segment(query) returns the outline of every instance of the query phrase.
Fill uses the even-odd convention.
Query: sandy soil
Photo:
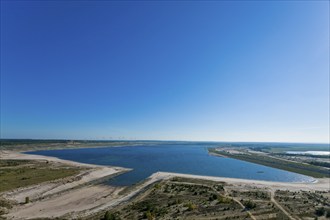
[[[99,167],[100,168],[104,168],[105,166],[90,164],[75,162],[73,161],[60,159],[55,157],[38,155],[26,154],[20,152],[10,151],[0,151],[0,159],[7,159],[26,160],[44,160],[49,161],[56,162],[73,166],[83,167],[90,168],[95,168]],[[117,167],[108,167],[106,168],[117,169],[123,169],[125,168]]]
[[[16,190],[10,191],[2,195],[5,198],[17,201],[19,203],[25,202],[25,197],[29,197],[31,201],[38,199],[43,198],[69,190],[83,185],[90,182],[116,174],[116,173],[128,171],[129,169],[118,167],[111,167],[80,163],[61,159],[53,157],[49,157],[36,155],[29,155],[16,152],[1,152],[0,159],[17,159],[42,160],[53,161],[51,162],[66,164],[72,166],[87,168],[83,170],[76,176],[66,178],[59,180],[44,183],[31,186],[30,187],[20,188]]]
[[[277,190],[275,189],[295,191],[299,190],[310,191],[330,191],[330,178],[318,178],[316,182],[306,183],[300,183],[302,182],[297,183],[291,182],[293,183],[283,182],[276,182],[256,180],[238,179],[232,178],[205,176],[194,175],[184,174],[165,172],[158,172],[154,174],[149,178],[162,179],[168,179],[174,177],[192,178],[224,182],[231,184],[236,184],[234,185],[245,187],[243,186],[266,188],[272,189]]]
[[[100,185],[90,186],[83,187],[78,189],[74,189],[62,194],[58,194],[57,196],[30,203],[25,205],[19,206],[14,207],[11,211],[6,217],[9,219],[27,219],[36,218],[51,217],[68,216],[68,218],[72,218],[85,215],[83,213],[91,214],[95,208],[111,202],[116,196],[121,189],[117,187],[104,186]]]
[[[0,159],[34,160],[44,160],[51,161],[54,165],[59,164],[64,164],[77,167],[84,168],[78,175],[57,180],[43,183],[6,192],[0,195],[5,198],[16,201],[18,203],[23,203],[26,197],[30,198],[31,203],[24,205],[18,205],[13,208],[7,216],[10,219],[25,219],[41,217],[57,217],[72,212],[78,212],[85,210],[89,210],[107,203],[113,199],[122,188],[99,185],[90,185],[91,182],[117,174],[121,172],[125,172],[131,170],[126,168],[116,167],[112,167],[96,165],[80,163],[47,156],[22,154],[18,152],[4,151],[0,151]]]
[[[45,160],[75,166],[88,168],[81,172],[78,176],[64,179],[59,181],[50,182],[5,193],[4,197],[21,202],[28,196],[31,198],[31,203],[14,207],[6,217],[9,219],[26,219],[48,217],[56,217],[65,216],[69,218],[76,218],[86,216],[115,206],[121,203],[128,201],[146,187],[155,182],[168,179],[174,177],[195,178],[229,183],[233,184],[237,187],[254,187],[267,188],[273,191],[277,189],[294,191],[299,190],[315,191],[313,190],[330,191],[330,179],[319,179],[314,183],[291,183],[275,182],[251,180],[193,175],[164,172],[157,172],[152,175],[145,181],[124,195],[117,194],[124,188],[98,184],[91,185],[86,183],[111,175],[128,170],[128,169],[117,167],[110,167],[73,162],[52,157],[33,155],[27,155],[15,152],[0,152],[0,159],[16,159]]]
[[[149,178],[143,183],[124,195],[117,194],[124,188],[120,187],[114,187],[106,185],[93,185],[71,190],[46,199],[40,200],[24,205],[14,207],[6,217],[9,219],[27,219],[49,217],[60,217],[74,218],[85,217],[94,213],[111,208],[124,202],[128,201],[146,187],[157,181],[164,179],[164,176],[157,173],[150,178]]]

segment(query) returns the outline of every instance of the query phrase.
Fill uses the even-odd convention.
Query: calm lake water
[[[311,177],[247,162],[229,158],[225,158],[209,155],[207,150],[207,146],[197,145],[156,145],[154,146],[136,146],[118,147],[98,148],[55,150],[28,152],[28,154],[34,154],[57,157],[63,159],[86,163],[102,165],[108,165],[119,166],[133,169],[133,170],[118,176],[108,181],[109,184],[116,185],[130,185],[143,180],[152,174],[158,171],[172,172],[201,175],[238,178],[261,180],[285,182],[309,182],[315,180]]]

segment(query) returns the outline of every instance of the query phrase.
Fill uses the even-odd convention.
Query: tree
[[[256,207],[256,204],[250,200],[249,200],[245,202],[244,201],[244,206],[248,209],[252,209]]]
[[[120,220],[120,218],[116,215],[115,214],[110,212],[111,211],[106,211],[104,216],[103,220]]]
[[[323,207],[319,207],[321,208],[317,208],[315,211],[315,214],[318,216],[323,216],[325,213],[325,208]]]
[[[153,220],[154,219],[153,215],[150,211],[146,211],[145,215],[148,220]]]

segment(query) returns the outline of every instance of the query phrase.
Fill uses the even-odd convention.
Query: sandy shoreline
[[[299,190],[310,191],[330,191],[330,178],[318,178],[316,182],[281,182],[267,181],[257,180],[241,179],[235,178],[219,177],[207,176],[195,175],[175,173],[165,172],[158,172],[154,174],[149,178],[165,179],[169,179],[175,177],[190,178],[194,179],[209,180],[219,182],[225,182],[231,184],[240,185],[242,186],[247,185],[256,187],[265,188],[277,189],[295,191]]]
[[[0,195],[5,198],[19,203],[23,203],[26,197],[29,197],[31,202],[28,204],[15,206],[6,217],[9,219],[26,219],[40,217],[57,217],[62,216],[68,213],[74,213],[89,210],[107,203],[123,188],[101,185],[90,184],[93,182],[101,179],[108,178],[113,175],[117,175],[120,173],[129,171],[130,169],[119,167],[105,166],[81,163],[47,156],[24,154],[20,152],[6,151],[0,151],[0,159],[31,160],[44,160],[52,162],[54,164],[63,164],[80,168],[84,168],[78,175],[57,180],[42,183],[1,193]]]
[[[80,167],[93,168],[110,167],[106,166],[92,164],[82,163],[68,160],[60,159],[56,157],[47,156],[30,154],[24,154],[24,152],[8,151],[0,151],[0,159],[7,159],[26,160],[44,160],[49,161],[62,163],[67,165]],[[117,167],[111,166],[112,169],[124,170],[128,170],[130,169],[119,167]]]
[[[118,194],[125,187],[117,187],[99,184],[86,184],[93,181],[123,172],[129,171],[130,169],[119,167],[112,167],[81,163],[52,157],[37,155],[24,154],[20,152],[4,151],[0,151],[0,159],[37,160],[45,160],[83,168],[87,168],[81,172],[79,177],[71,178],[65,182],[61,181],[48,182],[7,192],[1,194],[5,198],[19,202],[23,202],[26,196],[30,197],[32,202],[28,204],[15,206],[6,216],[9,219],[22,219],[65,216],[69,218],[87,216],[94,213],[111,208],[123,202],[128,201],[146,187],[158,181],[170,179],[176,177],[190,178],[223,182],[234,185],[238,187],[252,187],[268,189],[272,191],[280,189],[294,191],[300,190],[309,191],[330,191],[330,178],[317,179],[317,182],[311,183],[301,183],[279,182],[218,177],[194,175],[165,172],[157,172],[153,174],[142,183],[138,185],[125,195]]]

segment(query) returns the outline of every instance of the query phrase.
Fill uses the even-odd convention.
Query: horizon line
[[[141,141],[148,141],[169,142],[203,142],[224,143],[272,143],[277,144],[275,143],[284,144],[325,144],[330,145],[330,141],[328,142],[291,142],[283,141],[285,142],[273,141],[228,141],[200,140],[170,140],[150,139],[131,139],[133,140],[125,139],[78,139],[48,138],[0,138],[0,141],[5,140],[38,140],[59,141],[106,141],[110,142],[111,141],[115,142],[115,141],[119,142],[123,142],[128,141],[126,142]]]

